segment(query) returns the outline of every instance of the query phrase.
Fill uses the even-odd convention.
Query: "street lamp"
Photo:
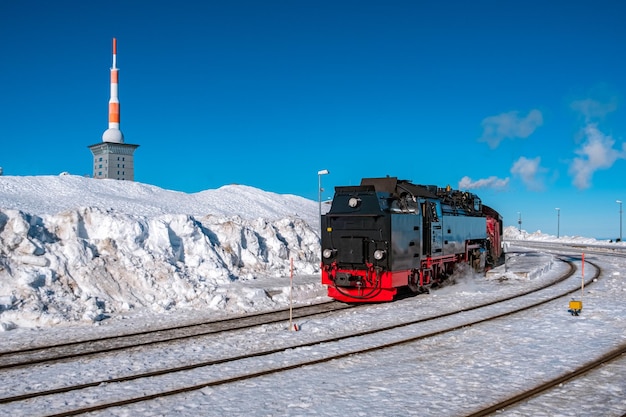
[[[330,172],[326,169],[318,171],[318,196],[319,214],[321,218],[321,204],[322,194],[323,190],[321,180],[322,175],[326,175]]]
[[[617,202],[619,205],[620,223],[620,231],[619,240],[621,243],[622,239],[622,201],[620,200],[616,200],[616,204]]]
[[[522,223],[521,212],[518,212],[518,217],[519,231],[521,234],[521,227]]]
[[[560,208],[555,208],[556,211],[557,209],[557,238],[559,238],[560,232]]]

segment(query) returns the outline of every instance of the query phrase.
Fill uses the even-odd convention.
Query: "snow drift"
[[[191,195],[137,183],[60,176],[56,177],[0,177],[0,324],[6,330],[20,326],[47,325],[84,320],[97,322],[112,314],[143,308],[158,311],[179,308],[227,309],[228,305],[242,309],[260,303],[258,291],[235,294],[226,290],[231,283],[265,277],[289,277],[291,259],[296,274],[317,274],[319,270],[319,241],[316,203],[297,196],[280,195],[244,186],[232,185]],[[261,293],[264,302],[271,303],[269,295]]]

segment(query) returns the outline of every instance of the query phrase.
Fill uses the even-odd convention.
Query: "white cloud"
[[[487,142],[492,149],[496,148],[503,139],[526,138],[532,134],[537,128],[543,124],[543,118],[542,113],[538,110],[532,109],[526,117],[521,117],[518,111],[512,111],[507,113],[503,113],[496,116],[491,116],[484,119],[481,124],[483,128],[483,133],[479,141],[483,142]]]
[[[520,157],[513,165],[511,169],[511,173],[516,176],[519,176],[523,182],[529,189],[537,191],[543,190],[544,186],[543,181],[538,177],[543,173],[547,172],[547,169],[540,167],[541,157],[538,157],[531,159],[524,157]]]
[[[580,156],[575,158],[570,165],[569,172],[573,177],[573,182],[576,187],[580,189],[585,189],[591,187],[591,179],[593,175],[597,170],[610,168],[618,159],[626,159],[626,144],[622,144],[622,150],[612,149],[615,142],[610,136],[605,135],[598,129],[596,124],[589,124],[582,130],[585,140],[581,147],[574,152]]]
[[[589,98],[587,99],[579,100],[572,102],[571,107],[574,110],[580,113],[584,116],[586,123],[590,123],[590,122],[603,119],[608,114],[616,110],[617,108],[617,100],[614,98],[607,102],[603,102]]]
[[[474,181],[469,176],[464,176],[459,182],[458,187],[460,190],[464,190],[484,188],[502,189],[506,188],[509,182],[509,178],[501,179],[494,176],[485,179],[481,179]]]

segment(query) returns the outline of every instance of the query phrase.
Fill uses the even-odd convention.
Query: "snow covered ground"
[[[353,416],[463,416],[477,410],[489,401],[494,402],[557,377],[626,342],[626,322],[623,316],[623,301],[626,290],[622,275],[626,260],[594,257],[605,269],[605,276],[585,289],[583,315],[574,318],[567,311],[569,297],[489,324],[469,327],[444,335],[381,352],[354,356],[243,382],[202,389],[190,394],[162,397],[157,400],[108,410],[94,415],[111,416],[225,416]],[[549,255],[516,254],[533,266],[538,262],[553,265],[548,271],[531,279],[485,279],[467,274],[457,276],[455,284],[421,296],[368,307],[367,311],[335,313],[323,319],[302,320],[299,332],[287,331],[287,322],[243,332],[218,342],[209,339],[168,345],[168,349],[146,348],[105,358],[84,358],[77,369],[76,364],[58,364],[42,367],[34,374],[18,369],[4,371],[0,376],[0,396],[31,389],[53,388],[59,382],[104,380],[140,370],[235,354],[250,349],[269,348],[336,335],[381,324],[390,324],[469,306],[506,294],[513,294],[551,280],[564,270]],[[125,384],[120,388],[102,383],[83,396],[70,395],[52,402],[36,401],[16,409],[7,404],[3,410],[12,415],[37,416],[52,412],[65,404],[88,405],[101,398],[116,398],[175,387],[183,380],[205,381],[322,356],[332,352],[356,349],[365,345],[382,344],[408,333],[425,334],[439,329],[434,323],[428,322],[408,328],[343,342],[338,346],[327,344],[301,349],[293,349],[267,359],[263,357],[225,368],[198,370],[176,377]],[[626,362],[611,365],[498,415],[511,416],[620,416],[626,412]],[[199,316],[169,312],[165,314],[106,321],[107,325],[7,332],[7,348],[46,341],[79,339],[93,332],[115,332],[195,319]],[[480,312],[468,311],[461,317],[452,318],[449,325],[482,317]],[[560,287],[576,288],[581,278],[579,274]],[[514,270],[524,268],[524,261],[518,261]],[[503,307],[496,306],[489,313],[499,313]]]
[[[0,333],[4,349],[58,340],[73,340],[94,334],[111,333],[288,305],[290,257],[295,260],[294,299],[305,304],[326,298],[319,280],[317,203],[294,196],[282,196],[243,186],[228,186],[190,196],[145,185],[62,176],[58,177],[0,177],[0,321],[5,331]],[[568,298],[491,324],[472,327],[379,353],[356,356],[249,381],[210,388],[109,411],[103,415],[138,416],[172,415],[193,416],[339,416],[443,416],[468,415],[488,399],[499,400],[553,378],[626,341],[624,309],[626,259],[596,255],[588,257],[605,267],[604,277],[585,289],[583,314],[576,318],[567,312]],[[217,344],[182,344],[167,351],[152,349],[103,361],[85,360],[79,369],[61,364],[39,369],[35,375],[16,370],[0,373],[0,392],[5,395],[16,389],[40,388],[61,381],[76,381],[93,375],[114,377],[130,369],[203,358],[252,346],[256,348],[370,327],[373,323],[393,323],[405,318],[433,315],[443,309],[455,309],[550,280],[560,271],[550,256],[519,253],[509,261],[505,280],[459,275],[455,284],[429,294],[372,307],[357,316],[348,312],[300,323],[301,332],[287,331],[287,324],[266,327]],[[626,369],[618,363],[500,415],[525,416],[620,416],[626,413]],[[274,360],[283,362],[326,354],[327,346],[291,351]],[[49,408],[33,402],[32,409],[12,409],[9,403],[2,411],[12,415],[38,415]],[[512,227],[505,232],[514,249],[523,251],[523,241],[512,241],[521,234]],[[542,272],[525,277],[509,273],[539,266]],[[526,233],[524,239],[555,241],[556,237]],[[93,398],[111,395],[105,385],[93,389]],[[379,343],[395,336],[385,333],[368,342]],[[427,333],[434,330],[426,323],[412,331]],[[126,386],[126,392],[145,390],[146,386]],[[211,378],[210,371],[193,377]],[[245,366],[268,366],[263,361]],[[561,237],[562,242],[581,240]],[[67,401],[87,401],[79,397]]]

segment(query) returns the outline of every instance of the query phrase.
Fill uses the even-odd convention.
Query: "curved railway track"
[[[407,321],[402,323],[335,337],[284,346],[192,364],[102,381],[97,381],[70,387],[62,387],[0,398],[0,404],[20,402],[29,402],[42,400],[45,405],[47,396],[74,394],[73,398],[91,395],[85,391],[106,385],[107,390],[130,381],[145,384],[140,390],[142,395],[124,395],[123,388],[119,390],[111,389],[110,400],[105,403],[91,404],[79,404],[72,400],[66,401],[68,410],[56,412],[50,409],[48,416],[62,416],[91,412],[196,390],[277,373],[305,366],[318,364],[355,355],[364,354],[407,344],[525,311],[578,291],[578,287],[561,289],[548,296],[541,296],[539,301],[533,297],[546,287],[541,287],[523,293],[437,316]],[[373,343],[368,347],[355,349],[346,347],[348,341],[357,338],[364,338],[385,333],[385,343]],[[295,353],[317,345],[324,345],[326,354],[322,357],[305,360]],[[266,362],[275,365],[256,368],[250,365],[250,358],[266,357]],[[440,321],[438,330],[426,332],[420,330],[422,323]],[[153,383],[154,378],[171,378],[175,372],[176,383],[169,382]],[[557,282],[562,282],[574,274],[575,268],[570,261],[570,270]],[[600,273],[600,268],[596,267],[595,275],[587,279],[587,285],[591,284]],[[511,304],[504,313],[501,309],[501,303]],[[79,390],[86,395],[77,396]],[[178,383],[187,379],[190,382]],[[458,320],[462,314],[464,320]]]
[[[563,384],[583,376],[591,372],[599,370],[605,365],[615,362],[626,361],[626,344],[622,344],[614,349],[599,356],[580,366],[554,378],[525,391],[517,393],[503,400],[490,405],[466,416],[469,417],[480,417],[492,415],[500,413],[541,395],[557,388]],[[626,248],[622,247],[616,247],[609,245],[596,245],[590,246],[582,244],[564,244],[549,242],[542,242],[525,241],[517,243],[520,246],[524,246],[551,251],[556,251],[563,252],[563,247],[567,246],[569,250],[577,254],[584,253],[588,254],[605,255],[609,254],[614,257],[626,257]],[[597,272],[594,277],[594,279],[601,274],[601,268],[591,262],[585,261],[597,267]],[[622,417],[626,417],[624,413]]]

